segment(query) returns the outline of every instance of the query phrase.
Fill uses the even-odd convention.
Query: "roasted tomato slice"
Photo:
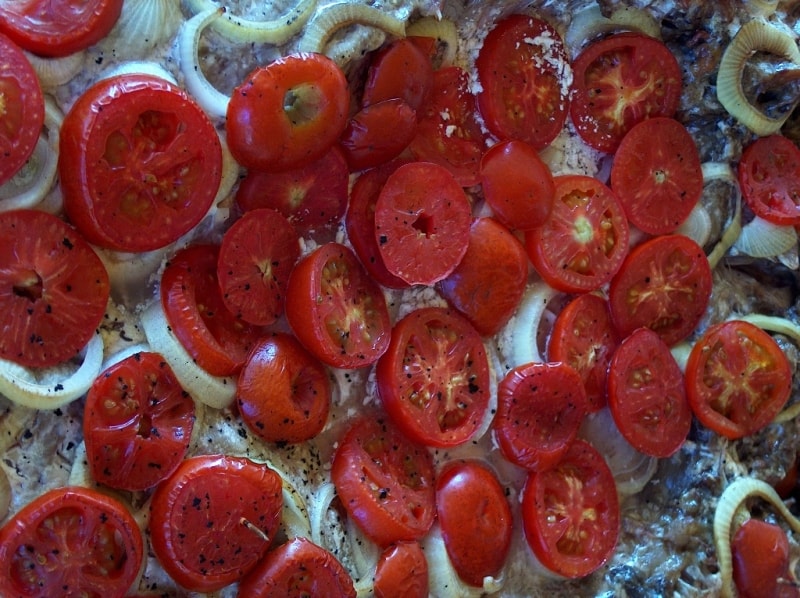
[[[381,165],[397,157],[405,150],[416,134],[416,112],[402,99],[392,98],[364,107],[349,120],[339,142],[351,171],[355,172]]]
[[[362,96],[362,107],[369,106],[389,99],[401,99],[414,111],[419,110],[428,100],[433,86],[434,72],[430,58],[412,39],[402,38],[391,42],[372,56]]]
[[[746,148],[739,163],[738,170],[738,178],[743,197],[755,214],[775,224],[782,225],[800,225],[800,150],[791,140],[779,135],[772,135],[756,139]]]
[[[733,577],[738,595],[742,598],[778,597],[789,598],[797,595],[797,589],[791,581],[790,564],[790,547],[786,532],[778,525],[757,519],[749,518],[736,531],[731,542]]]
[[[402,541],[391,545],[383,550],[376,566],[373,590],[376,598],[396,598],[399,590],[404,598],[427,598],[429,594],[429,576],[427,559],[423,550],[417,541]]]

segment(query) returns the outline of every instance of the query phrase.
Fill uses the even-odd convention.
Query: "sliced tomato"
[[[0,356],[25,366],[44,367],[58,364],[75,356],[89,341],[103,319],[110,293],[109,279],[103,264],[86,241],[72,228],[55,216],[36,210],[17,210],[0,213],[0,309],[3,333],[0,337]]]
[[[759,138],[746,147],[738,166],[738,178],[742,194],[747,204],[755,214],[775,224],[782,225],[800,225],[800,149],[790,140],[780,135],[772,135]]]
[[[477,218],[472,223],[467,251],[452,273],[438,283],[438,289],[450,305],[464,315],[482,336],[491,336],[497,333],[514,314],[524,294],[528,277],[528,261],[524,246],[505,226],[492,218]]]
[[[123,598],[137,578],[143,559],[143,539],[136,521],[123,505],[108,495],[84,487],[62,487],[45,492],[23,507],[0,528],[0,596],[29,598],[51,596],[101,596],[109,598]]]
[[[613,553],[619,535],[620,525],[619,501],[614,478],[601,454],[584,440],[577,439],[555,468],[529,474],[522,495],[522,514],[525,537],[535,556],[546,568],[563,577],[572,578],[584,577],[601,567]]]
[[[627,257],[618,274],[611,282],[609,293],[609,302],[613,321],[621,334],[625,337],[640,327],[647,327],[655,331],[670,346],[687,337],[697,326],[706,310],[712,289],[712,278],[710,266],[702,248],[689,238],[681,235],[665,235],[648,240],[634,248]]]
[[[369,538],[382,547],[404,540],[418,540],[428,532],[435,518],[435,494],[433,461],[427,450],[411,442],[396,428],[382,417],[363,416],[354,422],[339,443],[333,458],[331,478],[344,508]]]
[[[672,117],[677,110],[682,91],[682,73],[678,62],[666,45],[659,40],[640,33],[624,32],[611,35],[591,43],[573,62],[573,94],[570,111],[572,120],[579,134],[588,145],[605,152],[613,152],[627,132],[636,124],[648,118],[659,116]]]
[[[407,147],[416,134],[416,112],[403,100],[396,98],[371,104],[358,112],[349,120],[340,140],[340,146],[344,153],[350,170],[354,172],[378,166],[399,156]]]
[[[95,381],[87,393],[84,411],[83,431],[88,462],[94,480],[113,488],[135,491],[152,488],[175,470],[183,459],[188,449],[195,419],[194,400],[183,389],[169,366],[160,354],[141,351],[107,368]]]
[[[150,509],[150,537],[153,550],[164,570],[185,589],[198,592],[213,592],[239,580],[252,570],[266,553],[277,534],[282,510],[282,481],[280,475],[265,465],[243,458],[218,455],[203,455],[184,460],[176,471],[154,490]]]
[[[675,453],[682,445],[688,435],[692,421],[692,413],[686,395],[684,377],[669,348],[654,331],[641,327],[624,339],[615,352],[611,361],[608,375],[609,407],[619,430],[627,441],[640,452],[654,457],[665,458]]]
[[[375,234],[381,256],[389,272],[410,284],[432,285],[450,274],[463,257],[467,249],[471,219],[471,207],[467,196],[447,169],[432,163],[415,162],[400,166],[390,175],[380,191],[375,208]]]
[[[427,559],[419,543],[415,541],[402,541],[389,546],[382,551],[376,567],[373,585],[373,591],[376,598],[427,598],[429,594],[429,576]]]
[[[738,596],[742,598],[786,598],[797,595],[797,587],[791,583],[792,576],[789,565],[790,546],[786,532],[778,525],[750,517],[737,529],[732,539],[731,545],[733,576]]]
[[[703,190],[703,178],[699,152],[691,136],[684,126],[675,119],[664,117],[654,117],[635,124],[623,138],[615,154],[611,172],[611,186],[620,200],[631,224],[645,232],[654,235],[671,233],[686,219],[701,197]]]
[[[247,168],[264,171],[281,171],[306,165],[323,156],[340,136],[346,126],[349,113],[349,91],[344,73],[333,60],[321,53],[298,53],[284,56],[263,67],[259,67],[247,76],[243,83],[234,89],[227,111],[226,125],[227,139],[231,153],[238,162]]]
[[[569,110],[571,70],[564,43],[556,29],[543,19],[521,14],[514,14],[498,22],[486,37],[475,62],[482,91],[478,95],[478,105],[487,127],[499,139],[519,139],[539,150],[550,144],[563,128]]]
[[[436,498],[437,514],[446,551],[459,577],[468,584],[477,587],[483,587],[485,577],[499,577],[510,551],[513,523],[512,512],[504,489],[491,469],[479,460],[449,462],[438,474],[436,484]]]
[[[597,179],[581,175],[564,175],[555,177],[555,199],[550,217],[543,225],[525,234],[525,242],[529,257],[537,271],[550,286],[565,292],[582,292],[595,290],[609,281],[617,273],[628,251],[629,227],[622,207],[613,191]]]
[[[373,55],[371,59],[362,96],[362,107],[369,106],[390,99],[401,99],[415,111],[419,110],[427,101],[433,87],[434,73],[430,57],[420,47],[418,43],[408,38],[402,38],[393,41]]]
[[[488,360],[481,337],[465,318],[450,310],[434,307],[415,309],[394,325],[388,350],[378,362],[376,370],[379,398],[390,416],[408,437],[422,444],[439,447],[453,446],[464,443],[472,437],[484,422],[491,390]]]
[[[694,414],[702,424],[729,439],[736,439],[753,434],[771,423],[790,398],[792,386],[792,367],[777,342],[767,333],[746,321],[732,320],[709,327],[692,349],[686,365],[687,396]]]
[[[3,58],[3,68],[0,72],[0,155],[4,158],[0,162],[0,186],[11,178],[26,162],[33,152],[42,130],[44,119],[44,100],[38,77],[26,56],[18,46],[4,35],[0,34],[0,54]]]
[[[338,243],[330,242],[319,247],[299,261],[290,276],[287,288],[286,316],[290,326],[303,346],[323,362],[334,367],[353,369],[373,364],[388,349],[391,324],[388,309],[382,289],[369,276],[350,249]]]

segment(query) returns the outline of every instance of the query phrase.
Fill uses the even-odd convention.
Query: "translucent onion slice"
[[[458,47],[458,38],[456,24],[451,20],[432,17],[424,17],[406,26],[406,36],[413,36],[435,38],[437,42],[437,47],[441,49],[441,66],[448,66],[454,64]]]
[[[694,207],[685,221],[676,229],[676,233],[689,237],[702,247],[709,241],[711,230],[711,218],[707,210],[702,204],[698,203]]]
[[[603,15],[598,4],[593,3],[586,8],[576,13],[565,33],[565,43],[575,57],[586,43],[605,34],[618,31],[635,31],[659,39],[661,38],[661,29],[660,25],[653,16],[645,11],[631,7],[617,8],[608,18]]]
[[[83,70],[86,52],[82,51],[62,57],[50,58],[41,57],[26,51],[25,54],[37,75],[41,86],[46,91],[50,91],[69,82],[79,73]]]
[[[287,473],[267,459],[265,464],[279,475],[282,481],[282,495],[283,501],[281,523],[281,527],[288,538],[300,537],[312,539],[312,525],[308,508],[300,493],[291,481]]]
[[[366,578],[372,574],[376,569],[378,560],[380,556],[380,551],[377,545],[365,535],[361,529],[352,518],[347,518],[345,532],[350,544],[354,563],[357,574],[362,579]]]
[[[144,74],[154,76],[168,81],[174,85],[179,85],[173,74],[162,65],[156,62],[148,60],[142,60],[140,61],[126,61],[118,64],[103,73],[101,79],[106,79],[113,76],[131,74]]]
[[[732,168],[729,163],[709,162],[702,165],[702,172],[705,185],[714,180],[720,180],[730,182],[734,195],[734,204],[733,213],[720,239],[708,255],[709,266],[713,269],[734,244],[741,231],[741,218],[742,200],[739,186]]]
[[[376,7],[348,2],[341,2],[322,7],[309,21],[304,33],[299,42],[299,51],[323,53],[330,38],[338,31],[346,27],[357,24],[364,25],[376,28],[396,37],[404,37],[406,33],[404,21],[393,16]]]
[[[103,48],[112,48],[117,55],[129,58],[144,56],[154,48],[172,38],[177,30],[183,18],[180,9],[180,0],[128,0],[123,3],[121,15],[113,29],[100,44]]]
[[[112,296],[119,303],[132,307],[145,302],[152,297],[155,282],[154,277],[167,255],[171,250],[171,246],[153,251],[138,253],[117,252],[99,249],[96,250],[108,273]]]
[[[767,17],[773,14],[777,8],[780,0],[746,0],[746,4],[748,5],[748,9],[751,14]]]
[[[215,20],[212,24],[213,29],[232,41],[246,43],[264,43],[282,45],[295,35],[299,33],[316,9],[317,0],[300,0],[291,11],[275,19],[267,21],[252,20],[226,12],[224,18]],[[190,11],[195,14],[220,8],[218,4],[209,0],[186,0],[186,4]]]
[[[796,230],[793,226],[783,226],[772,223],[756,215],[752,220],[743,226],[739,235],[731,248],[737,253],[757,258],[768,258],[780,255],[788,251],[797,244],[798,238]]]
[[[539,350],[540,341],[542,333],[542,325],[546,309],[551,302],[559,293],[543,282],[538,282],[529,286],[512,321],[513,328],[512,345],[512,367],[534,362],[543,362],[544,359]]]

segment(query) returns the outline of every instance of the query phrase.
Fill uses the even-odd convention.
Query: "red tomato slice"
[[[21,1],[3,2],[0,6],[0,31],[15,41],[18,45],[35,54],[55,57],[69,55],[85,49],[103,39],[111,30],[116,23],[121,13],[123,0],[27,0]]]
[[[42,130],[44,119],[44,101],[38,77],[21,49],[8,38],[0,34],[0,54],[3,58],[3,68],[0,72],[0,155],[4,158],[0,162],[0,186],[12,178],[26,162],[33,152]]]
[[[664,342],[671,346],[688,336],[698,325],[707,307],[712,289],[712,278],[710,266],[702,248],[689,238],[681,235],[665,235],[648,240],[634,248],[627,257],[618,275],[612,280],[609,292],[609,302],[613,321],[622,336],[627,336],[639,327],[647,327],[657,332]]]
[[[65,117],[61,128],[59,171],[65,211],[72,222],[91,243],[115,250],[137,252],[157,249],[175,241],[201,221],[211,206],[219,187],[222,163],[221,145],[214,127],[200,108],[179,88],[160,78],[141,74],[128,74],[102,80],[84,92]]]
[[[695,415],[702,424],[729,439],[736,439],[753,434],[771,423],[787,402],[792,390],[792,367],[778,344],[769,334],[748,322],[732,320],[710,327],[693,347],[686,365],[686,385],[689,402]]]
[[[614,419],[623,437],[640,452],[654,457],[665,458],[675,453],[682,445],[688,435],[692,421],[692,414],[686,395],[684,377],[669,348],[656,333],[646,328],[639,328],[622,342],[613,355],[608,376],[609,406]]]
[[[513,525],[511,509],[504,489],[488,466],[478,461],[455,461],[446,465],[436,478],[436,498],[437,514],[446,551],[459,577],[468,584],[477,587],[483,587],[485,576],[497,577],[502,570],[510,549]]]
[[[414,541],[404,541],[391,545],[382,552],[377,563],[374,577],[373,588],[375,598],[399,598],[402,594],[402,598],[427,598],[429,594],[429,576],[427,559],[419,543]]]
[[[280,596],[284,598],[304,598],[314,596],[330,598],[356,598],[356,593],[353,581],[345,568],[330,552],[302,537],[296,537],[271,551],[241,583],[237,595],[249,598],[270,598],[274,596]]]
[[[184,460],[176,471],[154,491],[150,511],[150,536],[153,550],[164,570],[184,588],[199,592],[212,592],[237,581],[254,568],[265,554],[278,532],[282,507],[282,481],[278,474],[266,466],[247,459],[220,455],[204,455]]]
[[[290,326],[303,346],[323,362],[334,367],[352,369],[371,365],[385,352],[389,344],[391,322],[383,291],[368,275],[351,250],[343,245],[331,242],[319,247],[299,261],[290,276],[287,288],[286,316]]]
[[[249,352],[263,334],[263,329],[251,325],[238,318],[225,307],[217,276],[219,247],[214,245],[195,245],[182,250],[170,260],[162,275],[160,290],[161,301],[169,325],[183,346],[202,369],[215,376],[226,376],[236,374],[241,368]]]
[[[478,105],[487,127],[499,139],[519,139],[539,150],[550,144],[563,128],[568,113],[570,101],[570,65],[562,39],[554,27],[542,19],[516,13],[498,22],[486,37],[476,60],[478,78],[482,89],[478,96]]]
[[[565,292],[582,292],[595,290],[610,280],[619,269],[628,251],[629,227],[624,211],[615,194],[606,185],[591,177],[579,175],[564,175],[555,177],[555,200],[549,220],[540,227],[525,233],[525,243],[529,256],[538,273],[550,286]]]
[[[584,577],[601,567],[613,553],[619,535],[620,523],[619,502],[613,475],[602,456],[587,442],[577,439],[562,459],[554,468],[530,474],[522,492],[522,514],[525,537],[537,559],[547,568],[557,574],[569,578]]]
[[[633,125],[647,118],[658,116],[672,117],[676,112],[682,92],[682,75],[680,66],[671,52],[663,42],[643,34],[624,31],[591,43],[573,62],[573,95],[571,105],[571,117],[579,134],[588,145],[605,152],[613,152]]]
[[[349,112],[349,92],[345,75],[335,62],[323,54],[299,53],[285,56],[253,71],[233,92],[228,108],[226,122],[227,139],[231,153],[238,162],[247,168],[265,171],[278,171],[301,167],[323,156],[340,136],[346,125]]]
[[[387,100],[398,98],[402,100],[417,112],[426,102],[433,88],[434,74],[431,60],[415,41],[407,38],[395,40],[379,51],[371,58],[362,98],[362,108]]]
[[[655,117],[645,120],[633,126],[623,138],[615,154],[611,172],[611,185],[623,206],[630,223],[647,233],[657,235],[673,232],[688,216],[701,197],[703,190],[703,177],[699,153],[691,136],[681,123],[671,118]]]
[[[292,335],[278,333],[263,340],[252,351],[240,374],[237,383],[236,398],[240,415],[251,431],[266,442],[293,443],[309,440],[321,432],[327,420],[332,393],[328,372],[319,361],[306,351]]]
[[[58,364],[72,358],[87,344],[103,319],[110,292],[108,275],[100,259],[78,233],[57,217],[36,210],[16,210],[0,213],[0,309],[3,331],[0,337],[0,356],[26,366],[44,367]]]
[[[474,435],[484,421],[490,395],[490,378],[488,361],[482,339],[466,319],[452,311],[436,307],[416,309],[396,323],[392,331],[389,349],[377,363],[376,374],[379,396],[389,415],[409,438],[422,444],[439,447],[453,446],[464,443]]]
[[[365,416],[354,422],[339,443],[334,455],[331,476],[342,505],[368,537],[382,547],[404,540],[418,540],[428,532],[435,518],[434,468],[431,456],[425,449],[412,443],[396,428],[382,418]]]
[[[782,225],[800,225],[800,149],[790,140],[778,134],[756,139],[746,148],[739,163],[738,170],[738,179],[744,199],[755,214],[775,224]]]
[[[751,598],[778,597],[784,596],[781,591],[786,591],[786,596],[796,596],[797,588],[791,583],[792,575],[789,569],[789,560],[790,548],[786,532],[777,525],[756,519],[749,518],[739,527],[733,537],[731,545],[734,582],[736,586],[737,594],[740,598]]]
[[[277,211],[269,209],[257,209],[246,213],[225,232],[220,248],[217,266],[217,276],[223,300],[228,310],[246,322],[259,326],[272,324],[283,314],[286,288],[289,276],[300,255],[299,237],[291,223]]]
[[[404,100],[394,98],[371,104],[363,108],[350,119],[340,139],[340,144],[350,169],[354,172],[378,166],[398,156],[404,151],[416,134],[416,113]]]
[[[195,419],[194,402],[181,386],[166,361],[157,353],[144,352],[133,355],[109,367],[95,380],[86,397],[83,426],[87,457],[94,480],[113,488],[135,491],[149,489],[170,475],[182,461],[188,448]]]
[[[514,314],[525,291],[528,277],[528,261],[524,246],[508,229],[492,218],[476,218],[471,225],[469,243],[465,255],[450,275],[438,283],[438,289],[451,306],[465,316],[482,336],[491,336],[497,333]]]
[[[410,284],[432,285],[450,274],[461,260],[467,249],[471,219],[471,206],[462,188],[445,168],[432,163],[416,162],[402,165],[390,175],[381,190],[375,206],[375,234],[381,256],[389,272]]]
[[[587,411],[586,393],[580,375],[571,366],[561,362],[524,364],[509,371],[499,383],[497,412],[493,422],[494,436],[504,456],[510,461],[531,471],[542,471],[553,467],[562,459],[577,436],[578,431]]]
[[[139,526],[124,506],[111,497],[89,488],[66,487],[47,491],[22,508],[0,528],[0,595],[10,597],[74,596],[102,596],[108,598],[123,598],[139,575],[143,557],[143,541]]]

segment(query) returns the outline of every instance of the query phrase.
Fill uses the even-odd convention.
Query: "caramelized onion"
[[[304,26],[316,9],[317,0],[300,0],[292,10],[275,19],[267,21],[252,20],[226,12],[223,18],[214,20],[211,26],[215,30],[232,41],[244,43],[265,43],[279,45],[286,43],[292,37],[301,31]],[[220,9],[219,5],[209,0],[185,0],[189,10],[195,14],[207,11]]]

